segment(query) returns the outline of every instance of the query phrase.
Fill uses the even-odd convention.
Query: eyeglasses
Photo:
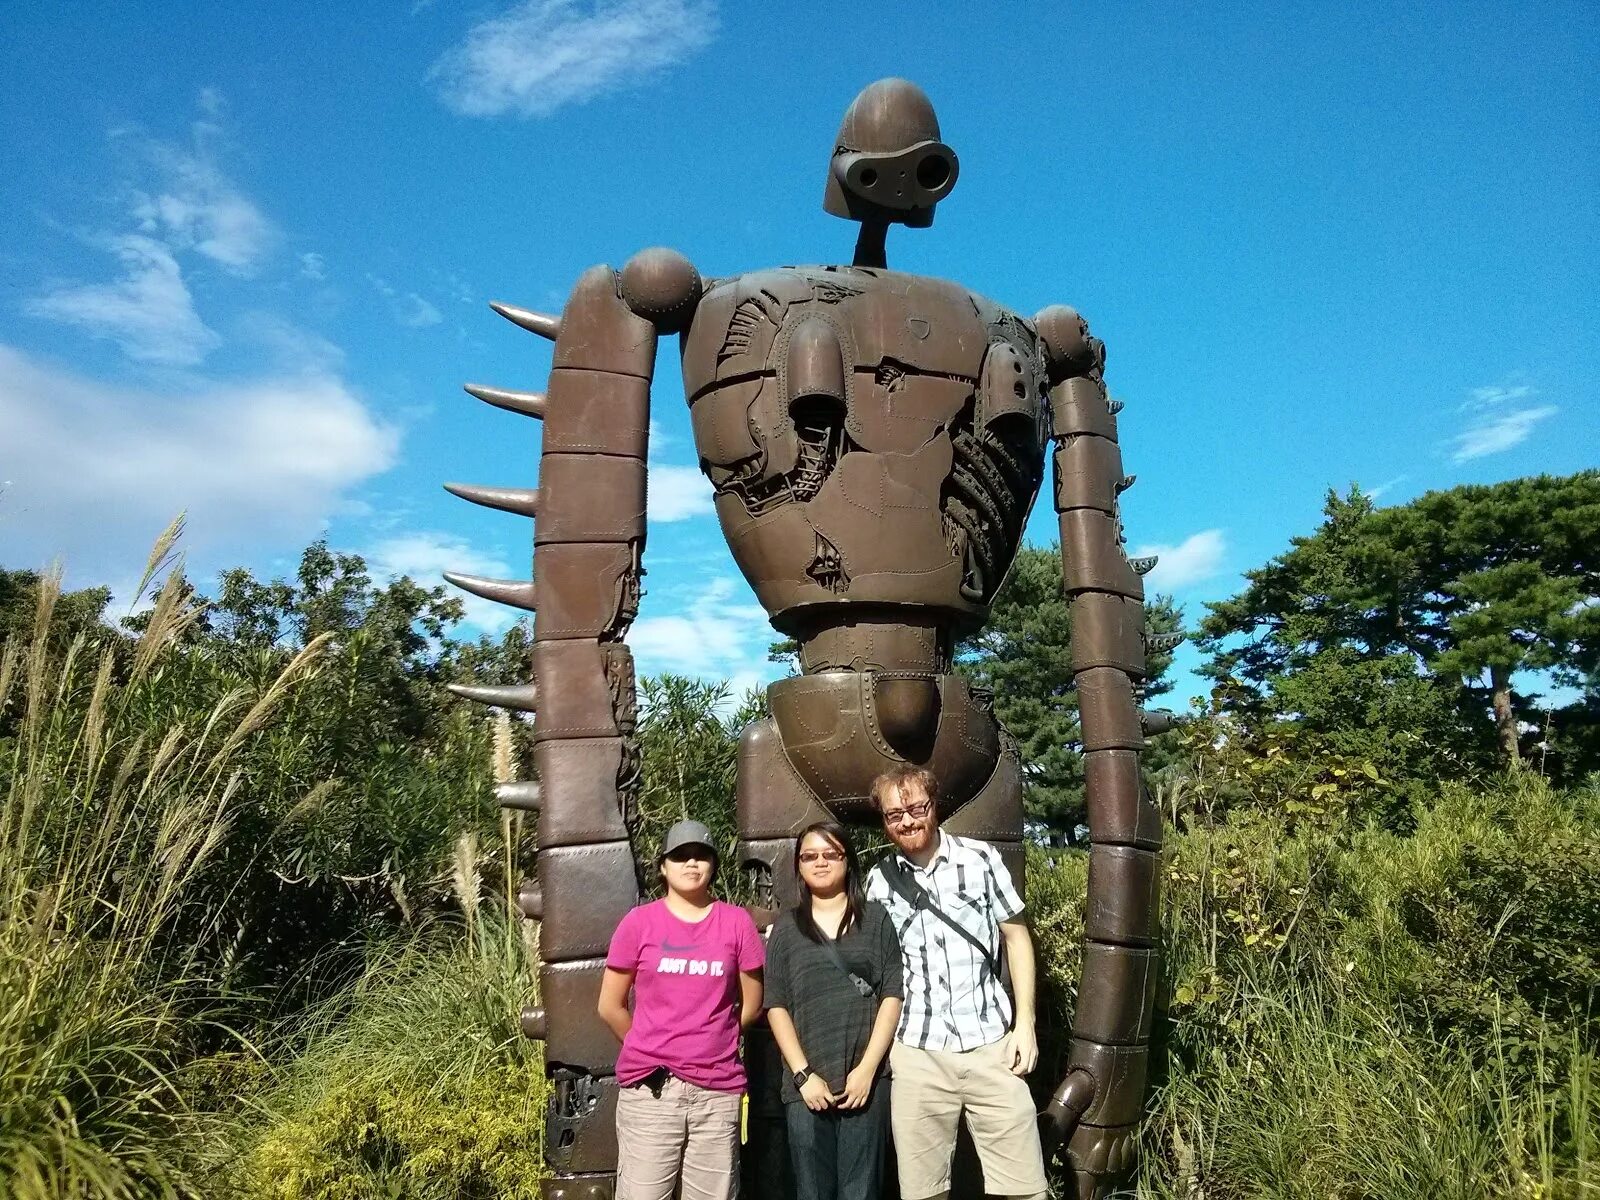
[[[934,806],[933,802],[929,800],[907,806],[898,810],[882,810],[881,815],[885,825],[894,825],[898,823],[903,823],[904,819],[920,820],[929,814]]]
[[[823,850],[812,850],[802,851],[797,858],[801,864],[813,864],[819,862],[837,863],[843,861],[845,857],[844,853],[836,849],[827,849]]]

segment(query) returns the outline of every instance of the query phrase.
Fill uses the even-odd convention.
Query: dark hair
[[[805,839],[814,832],[821,835],[842,850],[845,856],[845,873],[844,890],[847,908],[837,932],[840,938],[850,929],[859,926],[864,916],[866,900],[857,854],[846,829],[837,821],[823,820],[808,825],[795,840],[794,869],[801,896],[792,914],[798,929],[808,940],[820,944],[824,939],[813,918],[811,907],[813,897],[800,874],[800,852]]]

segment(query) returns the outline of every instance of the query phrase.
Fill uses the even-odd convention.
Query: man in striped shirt
[[[1035,965],[1031,938],[1021,916],[1024,906],[998,853],[988,843],[940,832],[936,806],[937,782],[930,771],[904,765],[877,777],[870,792],[896,850],[870,872],[867,897],[884,905],[899,936],[904,970],[904,1005],[890,1059],[893,1078],[891,1116],[903,1200],[930,1200],[949,1196],[951,1162],[960,1118],[964,1112],[981,1162],[986,1195],[1044,1198],[1047,1190],[1033,1100],[1024,1079],[1038,1061],[1034,1019]],[[1015,1002],[1003,987],[999,964],[1003,953]]]

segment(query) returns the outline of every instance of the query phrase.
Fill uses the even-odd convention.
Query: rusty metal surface
[[[554,368],[542,391],[469,384],[468,392],[497,408],[545,422],[537,486],[451,488],[469,501],[535,519],[533,581],[451,577],[463,589],[535,613],[530,679],[458,687],[463,696],[534,715],[534,777],[501,784],[501,803],[538,814],[537,879],[524,884],[520,904],[540,924],[543,1006],[524,1012],[523,1030],[544,1040],[553,1093],[547,1126],[548,1200],[611,1200],[617,1042],[594,1012],[606,941],[617,919],[638,897],[636,695],[627,631],[637,612],[643,563],[650,390],[659,337],[678,332],[692,434],[734,559],[777,629],[797,639],[802,673],[769,687],[770,716],[746,728],[737,763],[738,867],[751,872],[771,912],[793,903],[792,836],[823,815],[870,821],[869,783],[883,769],[908,762],[934,771],[943,828],[994,843],[1021,886],[1024,767],[984,695],[951,671],[956,640],[980,626],[1015,556],[1049,456],[1073,629],[1073,670],[1083,731],[1091,853],[1084,967],[1071,1060],[1045,1115],[1048,1147],[1065,1153],[1078,1197],[1100,1196],[1133,1165],[1156,978],[1160,817],[1141,789],[1137,753],[1162,720],[1135,704],[1147,649],[1171,649],[1171,640],[1145,641],[1142,575],[1154,562],[1126,557],[1118,497],[1130,485],[1104,380],[1105,348],[1075,311],[1058,304],[1028,319],[953,283],[887,269],[887,228],[928,226],[961,170],[925,94],[902,79],[869,86],[850,105],[832,147],[823,207],[861,225],[851,263],[768,269],[708,282],[675,251],[644,249],[618,271],[600,265],[583,273],[559,317],[496,303],[513,325],[554,342]],[[756,1120],[747,1162],[773,1162],[782,1122]],[[752,1113],[769,1113],[766,1094],[752,1097]]]
[[[1118,844],[1159,851],[1162,837],[1162,816],[1141,785],[1138,754],[1132,751],[1108,750],[1088,756],[1085,767],[1090,839],[1094,844]]]
[[[1069,1062],[1042,1124],[1048,1155],[1064,1149],[1079,1200],[1095,1200],[1130,1172],[1135,1162],[1159,964],[1158,950],[1161,819],[1145,794],[1137,761],[1147,727],[1135,699],[1135,687],[1145,678],[1142,576],[1155,562],[1129,560],[1124,551],[1118,498],[1134,481],[1123,473],[1116,411],[1104,388],[1105,348],[1075,311],[1057,305],[1040,312],[1034,320],[1045,347],[1052,402],[1051,428],[1057,444],[1055,498],[1061,534],[1064,590],[1071,602],[1074,680],[1079,699],[1091,852],[1085,918],[1084,962]]]

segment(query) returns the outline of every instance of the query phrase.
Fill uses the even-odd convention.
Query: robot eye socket
[[[934,191],[940,188],[949,180],[951,172],[951,164],[943,155],[931,154],[924,157],[919,163],[916,170],[917,183],[924,189]]]
[[[877,171],[869,167],[862,170],[859,174],[858,178],[860,183],[863,187],[870,188],[876,185],[878,178]]]

